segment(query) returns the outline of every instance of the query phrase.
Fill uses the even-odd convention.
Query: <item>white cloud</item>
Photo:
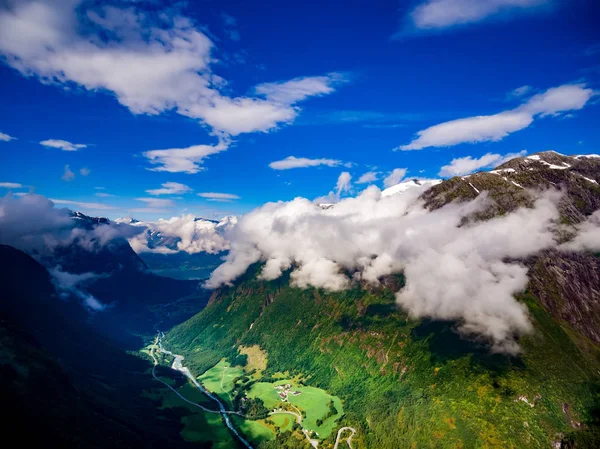
[[[561,249],[572,251],[589,251],[596,252],[600,251],[600,210],[597,210],[584,222],[577,226],[577,230],[578,232],[574,239],[562,245]]]
[[[220,141],[217,145],[213,146],[207,145],[196,145],[185,148],[164,149],[147,151],[142,154],[156,167],[148,169],[154,171],[164,171],[174,173],[181,172],[191,174],[195,174],[205,169],[202,166],[204,159],[211,155],[224,151],[228,148],[228,143],[224,141]]]
[[[240,41],[240,34],[237,28],[237,22],[236,18],[224,12],[221,14],[225,27],[224,32],[231,40],[236,41]]]
[[[373,171],[369,171],[360,176],[358,180],[355,182],[358,184],[371,183],[378,180],[379,178],[379,172]]]
[[[208,192],[204,192],[197,195],[210,201],[225,202],[230,202],[234,200],[240,199],[240,196],[233,194],[228,193]]]
[[[406,286],[396,294],[398,303],[413,316],[459,321],[462,333],[486,336],[498,351],[515,352],[519,350],[513,337],[532,331],[526,308],[514,299],[513,295],[524,290],[528,281],[526,268],[516,261],[548,248],[556,247],[553,230],[555,221],[559,216],[557,206],[560,196],[552,192],[540,195],[533,208],[520,209],[513,213],[483,222],[464,223],[464,218],[488,207],[491,202],[484,193],[472,202],[451,204],[433,211],[426,210],[419,197],[421,189],[409,189],[402,194],[383,197],[377,187],[371,186],[355,198],[345,198],[326,211],[306,199],[297,198],[289,202],[269,203],[240,218],[239,223],[227,234],[231,248],[222,265],[214,271],[206,286],[210,288],[229,283],[246,271],[251,263],[265,262],[261,277],[265,279],[277,279],[285,270],[292,269],[291,282],[300,287],[312,286],[332,290],[350,288],[353,279],[377,284],[381,276],[401,272],[406,275]],[[350,279],[347,272],[354,273]]]
[[[64,168],[64,172],[61,178],[64,181],[69,182],[75,179],[75,175],[71,170],[69,164],[66,164]]]
[[[528,94],[533,90],[532,86],[526,85],[516,88],[507,94],[507,99],[511,99],[518,98],[522,97]]]
[[[215,254],[229,249],[229,243],[224,235],[238,221],[233,217],[228,217],[217,223],[207,220],[199,219],[191,214],[166,219],[160,219],[154,222],[136,222],[131,225],[140,229],[148,230],[128,239],[132,247],[136,252],[154,252],[166,254],[180,251],[184,251],[190,254],[204,252]],[[156,242],[149,243],[149,236],[159,233],[163,240],[162,245],[156,246]],[[165,245],[166,241],[170,241],[170,246]]]
[[[23,188],[23,185],[19,183],[5,182],[0,182],[0,188],[11,189],[16,189]]]
[[[65,208],[55,207],[55,205],[70,205],[85,209],[106,209],[111,207],[104,204],[55,199],[51,200],[40,195],[30,194],[20,197],[8,195],[0,199],[0,244],[8,244],[44,260],[43,256],[53,251],[58,247],[76,244],[89,251],[93,251],[117,238],[130,238],[141,231],[128,225],[110,223],[97,225],[90,229],[77,226],[79,220],[71,217],[69,211]]]
[[[40,142],[40,144],[46,147],[55,148],[60,149],[64,151],[76,151],[83,148],[85,148],[88,146],[85,144],[74,144],[70,142],[63,140],[52,139],[48,139]]]
[[[8,7],[0,10],[0,52],[6,63],[26,76],[35,76],[45,83],[68,87],[73,83],[89,91],[104,91],[110,93],[133,113],[154,115],[169,111],[195,119],[213,128],[214,133],[234,135],[248,132],[267,131],[294,120],[300,110],[294,104],[311,96],[331,93],[340,78],[337,74],[314,77],[298,78],[288,82],[270,83],[257,86],[257,91],[268,98],[246,97],[229,97],[223,93],[230,91],[225,80],[212,72],[211,65],[216,62],[214,43],[191,18],[187,17],[176,7],[163,11],[157,10],[145,11],[133,2],[121,7],[77,0],[54,1],[50,0],[8,0]]]
[[[114,197],[115,195],[103,192],[97,192],[96,194],[95,192],[95,196],[100,197]]]
[[[510,153],[503,156],[499,154],[487,153],[479,158],[474,158],[471,156],[453,159],[450,164],[443,166],[438,174],[439,176],[448,177],[464,175],[469,174],[480,169],[500,165],[509,160],[527,154],[526,149],[518,153]]]
[[[101,203],[89,202],[84,202],[72,200],[64,199],[56,199],[52,198],[49,200],[56,204],[61,205],[65,205],[74,206],[78,208],[90,210],[108,210],[115,209],[115,207],[105,204]]]
[[[515,109],[488,116],[477,116],[454,120],[435,125],[418,132],[416,137],[411,143],[395,148],[402,151],[417,150],[429,147],[446,147],[466,143],[476,143],[490,141],[498,141],[512,133],[528,127],[536,117],[542,117],[559,114],[563,112],[582,109],[593,96],[598,94],[584,84],[567,84],[558,87],[549,89],[545,92],[534,96]]]
[[[340,193],[349,192],[351,188],[351,181],[352,177],[349,172],[342,172],[339,176],[336,185],[336,193],[339,197]]]
[[[269,165],[270,168],[277,170],[284,170],[296,168],[300,168],[313,167],[323,165],[333,167],[341,165],[342,163],[340,160],[328,159],[323,158],[319,159],[299,158],[292,156],[290,156],[282,160],[271,162]]]
[[[389,176],[387,176],[384,180],[384,187],[388,188],[393,186],[399,183],[405,176],[407,172],[407,168],[396,168],[391,172]]]
[[[54,267],[50,272],[54,284],[61,293],[61,295],[66,294],[72,294],[79,298],[83,303],[84,305],[94,311],[101,311],[106,309],[107,305],[103,304],[92,295],[83,290],[83,286],[89,282],[105,276],[90,272],[79,274],[74,274],[62,271]]]
[[[479,22],[488,18],[502,13],[511,12],[537,7],[551,1],[549,0],[424,0],[410,12],[409,18],[415,28],[422,30],[430,30],[443,29],[455,26]]]
[[[147,205],[146,208],[142,208],[130,209],[132,211],[142,211],[146,212],[153,211],[163,211],[174,206],[175,206],[175,202],[170,199],[148,198],[135,198],[135,200],[143,202]]]
[[[180,183],[172,182],[167,182],[162,184],[162,188],[156,189],[146,190],[146,193],[153,195],[161,195],[180,194],[190,192],[192,189],[186,185]]]
[[[91,172],[90,168],[84,167],[79,170],[79,171],[82,176],[88,176]]]
[[[312,96],[319,96],[328,94],[333,92],[338,84],[345,82],[344,75],[337,73],[331,73],[325,76],[303,77],[283,82],[265,83],[256,86],[254,90],[257,95],[261,95],[272,101],[282,104],[293,104]]]
[[[15,140],[15,138],[7,134],[0,132],[0,141],[9,142],[7,141]]]

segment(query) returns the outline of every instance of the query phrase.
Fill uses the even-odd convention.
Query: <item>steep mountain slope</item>
[[[217,289],[205,310],[167,334],[166,344],[185,355],[189,368],[200,374],[226,356],[231,363],[246,364],[247,347],[259,347],[267,362],[257,378],[297,378],[308,385],[317,386],[342,399],[345,414],[338,426],[353,426],[357,431],[351,443],[356,448],[466,447],[600,448],[600,345],[598,339],[600,304],[599,261],[593,254],[549,250],[521,261],[529,270],[529,288],[516,298],[527,307],[534,331],[520,338],[521,355],[513,356],[492,353],[486,342],[464,338],[456,331],[457,323],[412,319],[396,305],[394,293],[405,286],[402,275],[388,276],[377,289],[355,282],[352,289],[337,294],[314,288],[299,289],[289,285],[289,272],[276,281],[259,281],[256,276],[262,267],[255,265],[231,287]],[[556,232],[564,242],[572,236],[572,226],[585,222],[600,206],[600,159],[564,156],[549,152],[513,160],[491,172],[455,178],[433,186],[421,196],[430,209],[438,209],[453,201],[468,201],[486,192],[489,199],[484,209],[468,219],[476,221],[510,213],[522,206],[532,206],[535,196],[533,192],[553,187],[563,189],[559,207],[561,222]],[[333,448],[334,435],[319,443],[320,448]],[[242,383],[235,386],[242,391],[248,386]]]
[[[138,448],[189,447],[179,439],[181,410],[156,411],[157,404],[141,396],[142,390],[154,386],[148,373],[149,363],[127,354],[112,340],[94,330],[89,324],[89,315],[79,304],[61,299],[53,286],[49,273],[31,257],[9,246],[0,245],[0,264],[3,268],[0,280],[0,394],[9,408],[3,419],[4,427],[18,436],[20,444],[38,446],[50,442],[54,446],[68,448]]]

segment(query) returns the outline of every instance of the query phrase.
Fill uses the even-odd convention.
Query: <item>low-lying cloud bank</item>
[[[125,224],[109,222],[95,223],[80,215],[73,216],[67,208],[56,208],[54,202],[40,195],[33,194],[17,197],[10,194],[0,198],[0,243],[12,246],[31,255],[47,265],[51,260],[55,250],[75,245],[88,252],[96,252],[115,240],[132,238],[142,230]],[[61,266],[48,266],[55,286],[62,296],[75,295],[84,306],[94,311],[101,311],[109,307],[84,290],[86,285],[99,278],[108,276],[108,274],[87,273],[75,274],[62,271]]]
[[[137,253],[151,252],[155,253],[170,254],[182,251],[192,254],[203,252],[211,254],[216,254],[229,249],[229,242],[224,236],[225,232],[237,222],[236,217],[226,217],[219,222],[196,218],[192,213],[178,217],[150,222],[133,221],[129,219],[118,219],[119,223],[128,223],[141,232],[129,239],[129,243]]]
[[[55,207],[55,203],[43,196],[35,194],[29,194],[18,197],[9,194],[0,198],[0,244],[7,244],[30,254],[42,256],[51,252],[57,247],[70,245],[76,243],[90,252],[117,238],[131,238],[141,231],[128,225],[109,222],[97,225],[90,228],[79,226],[78,219],[72,217],[68,209]]]
[[[260,276],[266,280],[277,279],[285,270],[292,269],[291,278],[293,284],[301,288],[311,286],[336,291],[348,288],[352,281],[344,272],[352,271],[354,280],[377,284],[382,276],[403,271],[406,277],[406,286],[396,294],[397,302],[412,316],[459,321],[461,332],[484,337],[493,343],[493,350],[511,353],[519,352],[516,338],[532,330],[526,307],[515,300],[514,295],[524,290],[528,282],[527,268],[517,261],[545,249],[558,247],[554,234],[559,216],[556,206],[561,194],[553,191],[540,195],[533,208],[523,208],[511,214],[486,221],[461,225],[464,218],[486,207],[490,201],[484,193],[472,202],[448,205],[435,211],[427,210],[419,198],[422,188],[412,189],[401,195],[382,196],[379,189],[373,185],[354,198],[343,199],[332,208],[324,210],[307,199],[297,198],[289,202],[268,203],[241,218],[236,226],[225,233],[230,242],[230,251],[223,264],[214,271],[206,286],[212,288],[230,283],[245,272],[250,264],[261,261],[265,264]],[[596,213],[580,230],[570,246],[562,246],[568,250],[588,249],[599,242],[600,217]]]

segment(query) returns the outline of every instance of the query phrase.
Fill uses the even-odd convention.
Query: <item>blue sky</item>
[[[189,213],[210,218],[243,213],[267,201],[288,200],[300,195],[311,199],[334,192],[342,171],[353,176],[348,195],[369,185],[356,182],[368,171],[373,183],[381,187],[394,169],[408,177],[450,176],[488,167],[509,155],[553,149],[566,154],[599,153],[600,90],[600,5],[594,0],[459,0],[304,2],[293,4],[267,1],[115,2],[10,0],[0,8],[0,195],[34,190],[70,208],[97,215],[151,219]],[[275,163],[293,156],[300,161]],[[283,169],[291,164],[305,167]]]

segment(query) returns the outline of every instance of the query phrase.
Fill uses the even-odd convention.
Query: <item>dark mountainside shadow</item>
[[[458,323],[449,321],[440,321],[425,319],[412,330],[412,336],[415,341],[426,341],[433,360],[437,362],[444,362],[470,356],[471,363],[498,373],[504,372],[511,368],[523,369],[525,366],[521,358],[504,354],[492,353],[490,344],[480,341],[467,339],[459,334],[456,330]]]

